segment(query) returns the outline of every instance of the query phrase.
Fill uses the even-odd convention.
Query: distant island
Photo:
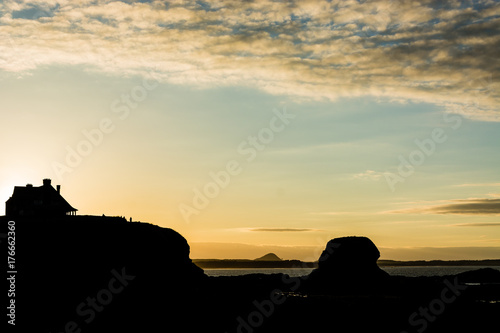
[[[316,268],[317,264],[313,262],[303,262],[299,260],[283,260],[274,253],[268,253],[261,257],[251,260],[253,259],[192,259],[192,262],[197,266],[203,269],[232,268]]]
[[[282,261],[282,259],[277,256],[277,255],[273,253],[269,253],[265,255],[254,260],[257,261]]]
[[[297,260],[286,260],[280,259],[275,253],[270,253],[256,259],[192,259],[193,263],[202,269],[257,268],[318,268],[318,262],[308,262]],[[420,266],[500,266],[500,259],[488,259],[486,260],[428,260],[407,261],[385,260],[378,260],[377,264],[382,267],[397,267]]]

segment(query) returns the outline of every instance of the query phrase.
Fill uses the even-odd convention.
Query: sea
[[[500,271],[500,266],[405,266],[393,267],[388,266],[380,268],[392,275],[412,277],[427,276],[438,276],[453,275],[472,270],[476,270],[482,268],[492,268]],[[273,274],[282,273],[287,274],[292,277],[297,277],[307,275],[314,269],[308,268],[263,268],[259,269],[245,268],[232,268],[230,269],[204,269],[204,272],[209,276],[215,277],[224,276],[237,276],[251,274]]]

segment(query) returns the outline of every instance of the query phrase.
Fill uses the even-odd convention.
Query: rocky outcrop
[[[206,287],[207,277],[202,270],[193,264],[189,257],[190,248],[185,238],[175,231],[147,223],[129,222],[121,218],[89,216],[70,216],[61,218],[42,218],[16,219],[17,250],[16,259],[19,263],[18,292],[16,296],[19,306],[19,326],[21,331],[44,332],[113,332],[151,332],[162,326],[167,332],[182,324],[188,332],[203,328],[201,321],[190,321],[191,313],[198,313],[200,318],[205,311],[198,302],[194,301]]]
[[[462,283],[485,284],[500,284],[500,271],[495,269],[489,268],[480,269],[469,271],[464,272],[457,275],[457,279]]]
[[[378,267],[377,261],[380,256],[380,252],[375,245],[369,238],[352,236],[332,239],[327,244],[318,261],[318,268],[313,271],[309,276],[305,284],[306,290],[337,291],[341,290],[350,292],[359,291],[375,290],[388,279],[389,275]]]
[[[18,273],[16,282],[17,328],[20,332],[190,332],[219,333],[324,332],[416,332],[421,326],[411,325],[423,321],[408,321],[423,306],[436,306],[443,295],[455,302],[447,304],[443,315],[436,314],[436,321],[427,323],[426,333],[489,332],[498,325],[500,290],[500,271],[485,269],[447,277],[391,278],[377,266],[379,251],[370,239],[363,237],[344,237],[331,240],[321,255],[318,268],[307,277],[291,277],[285,274],[252,274],[235,277],[209,277],[189,259],[189,246],[185,238],[173,230],[145,223],[130,223],[120,218],[90,217],[75,216],[59,219],[43,219],[16,220],[16,260]],[[5,227],[6,220],[0,217],[0,226]],[[461,282],[472,284],[464,287]]]

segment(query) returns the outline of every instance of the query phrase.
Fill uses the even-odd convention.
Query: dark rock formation
[[[371,240],[365,237],[358,237],[352,236],[332,239],[328,242],[326,247],[319,259],[318,266],[309,276],[305,285],[306,290],[336,291],[336,290],[364,292],[378,288],[388,279],[389,275],[378,267],[377,261],[380,256],[379,250]]]
[[[500,271],[490,268],[484,268],[465,272],[457,274],[457,279],[462,283],[474,283],[489,284],[493,283],[498,284],[500,283]]]
[[[160,327],[165,327],[165,331],[175,330],[176,326],[182,324],[186,331],[201,329],[201,322],[190,320],[192,312],[204,314],[198,302],[192,301],[206,288],[205,284],[208,278],[189,258],[189,244],[177,231],[146,223],[128,222],[122,218],[87,216],[68,216],[60,218],[16,218],[16,256],[18,275],[16,300],[18,304],[18,327],[20,331],[45,332],[66,332],[69,324],[69,331],[84,332],[151,332]]]
[[[339,332],[381,332],[392,333],[425,331],[425,333],[491,332],[498,328],[498,314],[500,310],[500,271],[486,269],[445,277],[389,277],[376,266],[379,253],[375,245],[366,237],[347,237],[330,240],[320,259],[319,267],[310,276],[292,277],[285,274],[252,274],[234,277],[208,277],[189,259],[189,245],[181,235],[172,230],[145,223],[130,223],[121,218],[78,216],[60,218],[42,218],[16,219],[16,327],[18,332],[70,333],[103,332],[198,332],[210,333]],[[420,313],[422,307],[431,308],[432,320],[425,321]],[[6,232],[6,219],[0,217],[1,234]],[[459,281],[476,285],[462,286]],[[445,309],[438,308],[442,302]]]

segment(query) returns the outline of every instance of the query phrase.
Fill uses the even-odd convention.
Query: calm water
[[[424,276],[440,276],[458,274],[467,271],[488,267],[496,269],[500,271],[500,266],[420,266],[416,267],[380,267],[391,275],[399,275],[411,277]],[[297,268],[274,268],[270,269],[266,268],[267,269],[204,269],[205,273],[209,276],[236,276],[248,274],[253,274],[257,273],[268,274],[285,273],[291,276],[301,276],[309,274],[313,269]]]

